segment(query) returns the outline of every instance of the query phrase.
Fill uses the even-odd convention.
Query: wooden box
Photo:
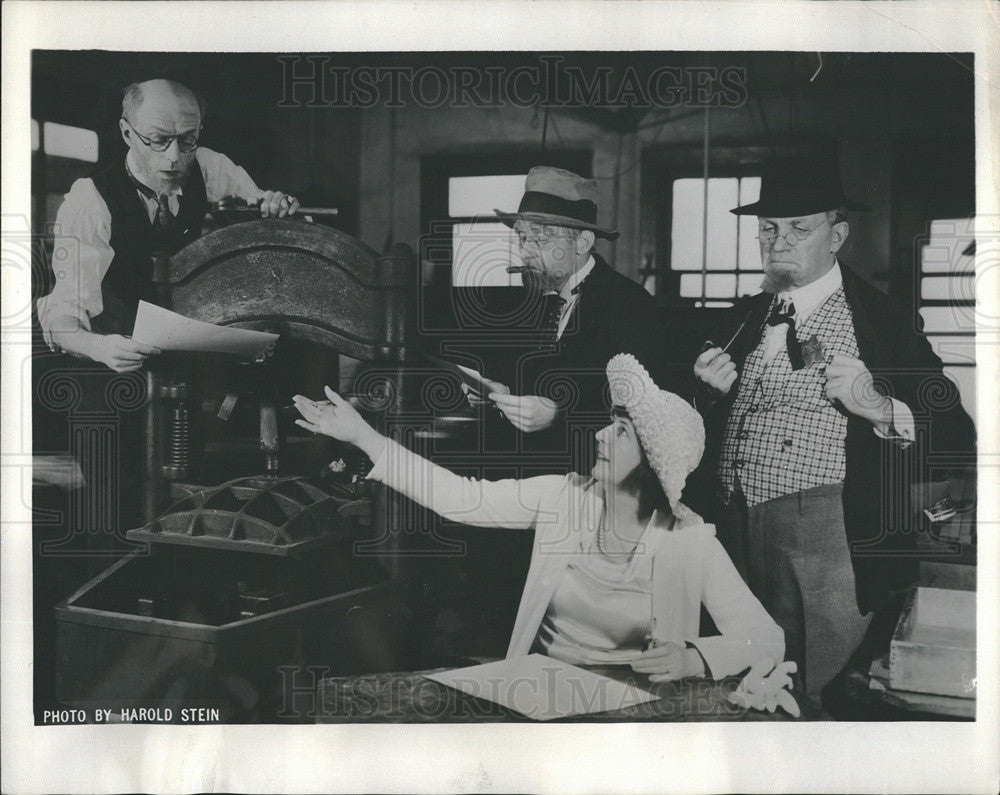
[[[901,615],[891,642],[889,674],[891,689],[971,698],[976,694],[976,660],[975,593],[971,591],[918,587],[910,597]]]

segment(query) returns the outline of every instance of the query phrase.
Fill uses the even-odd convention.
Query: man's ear
[[[589,230],[582,230],[577,238],[576,247],[577,254],[582,254],[592,249],[595,243],[595,236],[593,232]]]
[[[119,122],[120,129],[122,136],[124,142],[128,145],[130,144],[130,129],[128,124],[124,119],[120,119]]]
[[[831,253],[836,254],[845,243],[849,235],[849,224],[844,220],[834,224],[831,229],[832,233],[831,240]]]

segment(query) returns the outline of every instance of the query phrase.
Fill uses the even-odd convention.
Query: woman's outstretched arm
[[[382,482],[415,502],[447,518],[467,524],[491,527],[528,528],[545,521],[559,521],[554,513],[538,511],[544,496],[565,488],[568,479],[563,476],[548,476],[517,480],[488,481],[462,477],[433,463],[380,434],[365,421],[352,405],[331,389],[325,388],[329,403],[317,403],[301,396],[295,396],[294,402],[303,419],[295,421],[303,428],[355,445],[368,455],[375,464],[368,477]]]

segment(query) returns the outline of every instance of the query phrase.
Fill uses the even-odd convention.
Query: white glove
[[[773,713],[779,706],[794,717],[800,717],[801,711],[794,697],[788,689],[792,686],[791,674],[798,670],[795,661],[785,661],[775,667],[770,659],[763,658],[755,663],[736,689],[726,697],[728,701],[741,707],[767,711]]]

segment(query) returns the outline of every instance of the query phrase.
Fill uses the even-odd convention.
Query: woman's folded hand
[[[661,645],[655,646],[643,652],[630,666],[637,672],[648,674],[651,682],[670,681],[704,674],[704,665],[697,651],[672,642],[667,642]]]

